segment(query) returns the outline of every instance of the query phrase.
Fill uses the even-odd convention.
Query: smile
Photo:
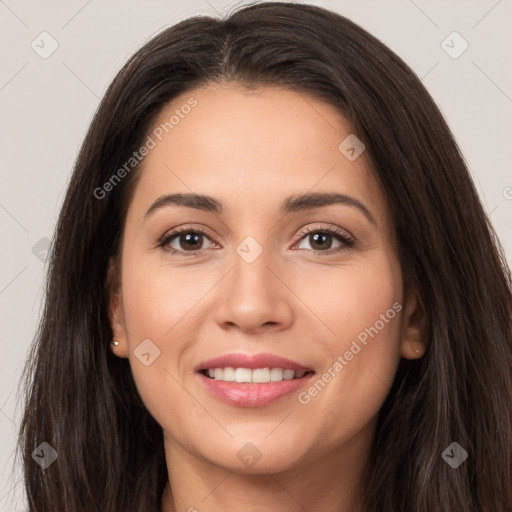
[[[226,382],[249,383],[258,383],[279,382],[285,380],[292,380],[303,377],[308,372],[304,371],[296,371],[288,369],[276,368],[266,368],[256,369],[227,367],[225,368],[219,368],[203,370],[203,374],[208,377],[215,380],[220,380]]]
[[[276,355],[268,354],[250,354],[234,353],[207,360],[196,367],[196,371],[204,388],[213,397],[227,404],[242,407],[260,407],[268,405],[294,392],[298,392],[315,373],[312,369],[296,362]]]

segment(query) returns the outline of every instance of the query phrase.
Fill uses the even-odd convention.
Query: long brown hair
[[[135,387],[128,360],[114,357],[108,347],[112,334],[108,316],[107,263],[118,251],[126,208],[139,171],[135,167],[101,199],[96,193],[142,144],[162,107],[179,94],[208,83],[233,82],[250,88],[269,85],[286,87],[327,101],[351,122],[354,131],[365,145],[373,169],[392,210],[404,276],[418,287],[424,309],[428,349],[422,360],[401,360],[393,386],[382,408],[365,480],[364,512],[415,512],[432,511],[499,512],[512,509],[512,388],[511,277],[500,245],[483,209],[459,149],[438,108],[412,70],[381,42],[345,17],[312,5],[265,2],[236,10],[224,19],[201,16],[187,19],[161,32],[131,57],[108,88],[83,143],[66,194],[51,247],[43,316],[25,369],[26,404],[18,439],[30,512],[159,511],[161,496],[167,479],[162,430],[143,405]],[[43,471],[30,455],[44,441],[58,452],[57,460]],[[468,459],[455,470],[442,459],[442,452],[454,441],[468,452]]]

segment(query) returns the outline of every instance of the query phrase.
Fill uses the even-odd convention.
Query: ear
[[[423,306],[416,288],[412,288],[405,294],[403,319],[402,328],[401,356],[407,359],[417,359],[422,357],[426,350],[426,345],[424,325],[425,314]]]
[[[128,353],[127,334],[124,317],[122,299],[120,273],[120,269],[114,259],[110,259],[107,274],[108,306],[108,310],[109,318],[113,335],[113,340],[117,341],[118,345],[109,344],[114,354],[120,357],[128,358]]]

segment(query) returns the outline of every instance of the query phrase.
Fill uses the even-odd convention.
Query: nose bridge
[[[245,297],[250,302],[257,300],[264,300],[271,301],[276,292],[274,283],[275,277],[270,268],[275,265],[275,257],[268,245],[264,246],[257,241],[254,237],[248,235],[235,249],[235,253],[233,261],[232,291],[241,297]]]
[[[235,324],[245,330],[254,330],[265,324],[281,324],[289,322],[292,316],[290,306],[287,297],[286,288],[276,276],[276,268],[280,267],[275,255],[269,247],[265,247],[257,241],[254,237],[248,236],[236,247],[232,262],[232,270],[226,282],[217,310],[217,322]]]

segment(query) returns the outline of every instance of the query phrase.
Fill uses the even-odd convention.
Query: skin
[[[361,475],[374,437],[377,414],[387,395],[401,357],[412,359],[422,356],[425,348],[419,324],[422,313],[416,291],[403,283],[392,221],[386,199],[367,162],[365,152],[352,163],[337,148],[352,131],[348,122],[334,107],[307,95],[271,86],[252,92],[230,83],[188,91],[165,107],[155,127],[193,96],[199,104],[146,155],[128,211],[124,230],[120,266],[110,269],[119,279],[113,279],[110,312],[114,339],[119,341],[114,354],[129,359],[137,387],[148,410],[163,428],[169,482],[162,497],[162,511],[260,511],[266,509],[285,511],[357,511]],[[272,404],[255,408],[237,407],[220,402],[204,390],[193,368],[205,359],[234,352],[277,354],[314,369],[318,378],[346,352],[357,335],[374,324],[396,301],[403,307],[323,389],[306,404],[299,403],[295,392]],[[337,204],[283,215],[278,209],[286,196],[308,192],[336,192],[354,197],[367,207],[375,223],[353,206]],[[172,204],[144,216],[159,196],[178,192],[210,195],[222,201],[225,210],[221,215]],[[169,245],[183,254],[173,254],[158,245],[159,237],[181,226],[206,229],[208,235],[191,246],[177,236]],[[333,238],[318,246],[311,235],[299,236],[306,225],[322,233],[322,228],[340,228],[357,241],[352,248]],[[148,367],[141,363],[133,351],[146,338],[159,348],[160,354]],[[235,250],[250,235],[264,250],[250,265]],[[261,459],[251,467],[246,467],[236,455],[249,441],[261,452]],[[196,247],[200,254],[186,255]],[[342,252],[326,253],[342,246]]]

